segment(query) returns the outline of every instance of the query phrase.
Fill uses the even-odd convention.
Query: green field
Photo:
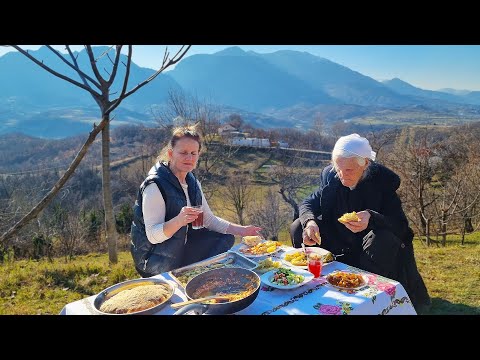
[[[67,262],[63,259],[32,261],[34,260],[21,260],[4,264],[0,268],[0,314],[58,314],[65,304],[96,294],[106,287],[128,279],[138,278],[129,252],[124,251],[119,253],[119,263],[109,267],[107,254],[94,254],[76,257],[73,261]],[[450,239],[446,248],[431,247],[427,248],[418,240],[414,241],[417,263],[432,298],[432,307],[423,314],[473,314],[480,315],[480,233],[469,235],[465,246],[460,246],[458,240]],[[290,245],[285,233],[280,236],[286,244]]]

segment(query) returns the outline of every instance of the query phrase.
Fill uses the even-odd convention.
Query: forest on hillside
[[[377,154],[377,160],[397,172],[402,180],[399,192],[412,228],[428,244],[444,245],[447,234],[464,234],[477,230],[480,225],[480,147],[480,124],[450,127],[412,127],[360,134],[369,139]],[[200,158],[196,174],[202,182],[209,202],[217,214],[243,224],[253,222],[263,227],[266,236],[273,238],[286,229],[295,216],[301,201],[317,184],[321,168],[327,163],[325,155],[297,152],[286,153],[275,147],[264,149],[230,146],[226,140],[217,134],[205,138],[205,149]],[[105,251],[100,160],[100,144],[97,140],[93,145],[82,164],[49,206],[33,221],[1,246],[0,259],[13,258],[70,257],[95,251]],[[58,140],[44,140],[17,134],[0,138],[0,231],[4,232],[17,221],[48,192],[71,161],[82,142],[82,136]],[[171,132],[171,126],[148,128],[136,126],[121,126],[112,131],[111,141],[112,179],[112,192],[117,230],[127,238],[132,218],[132,208],[139,186]],[[231,122],[254,137],[267,138],[274,142],[280,140],[288,142],[294,148],[331,151],[337,137],[351,132],[347,125],[336,135],[323,135],[320,122],[308,132],[292,129],[262,130],[240,123],[234,115]]]

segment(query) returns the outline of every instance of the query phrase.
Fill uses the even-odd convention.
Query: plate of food
[[[347,290],[358,289],[366,285],[367,285],[368,281],[363,275],[345,271],[335,271],[326,276],[326,281],[332,286],[341,289]]]
[[[246,245],[247,246],[252,247],[259,244],[260,243],[265,240],[261,237],[262,236],[257,235],[253,236],[246,236],[242,237],[242,243]]]
[[[285,252],[283,259],[288,265],[297,267],[303,269],[307,269],[307,259],[305,254],[302,249],[296,249]],[[306,247],[305,249],[306,253],[314,252],[317,253],[322,261],[322,264],[325,265],[332,262],[334,258],[333,254],[329,251],[325,249],[318,247]]]
[[[258,274],[263,274],[269,271],[277,269],[283,266],[282,261],[275,259],[271,257],[267,257],[266,259],[259,261],[256,267],[251,270],[255,271]]]
[[[237,250],[245,256],[252,258],[260,257],[273,254],[279,251],[282,244],[277,241],[267,240],[260,243],[254,246],[243,245]]]
[[[297,288],[304,285],[313,279],[313,274],[307,271],[299,269],[281,268],[272,270],[264,274],[260,277],[261,281],[266,285],[280,289],[292,289]]]

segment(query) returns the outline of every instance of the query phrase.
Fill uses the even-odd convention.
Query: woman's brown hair
[[[174,128],[172,132],[172,136],[168,143],[162,150],[157,158],[157,161],[168,161],[168,157],[167,153],[169,149],[173,149],[179,140],[185,137],[192,139],[198,142],[199,146],[199,151],[201,150],[202,144],[202,138],[199,131],[197,129],[199,123],[187,126],[182,126]]]

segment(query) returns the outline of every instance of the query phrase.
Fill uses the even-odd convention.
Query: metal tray
[[[199,274],[212,269],[223,267],[238,267],[250,270],[257,266],[255,262],[233,251],[228,251],[226,252],[205,260],[180,268],[167,272],[180,287],[185,288],[186,284],[190,279]]]

